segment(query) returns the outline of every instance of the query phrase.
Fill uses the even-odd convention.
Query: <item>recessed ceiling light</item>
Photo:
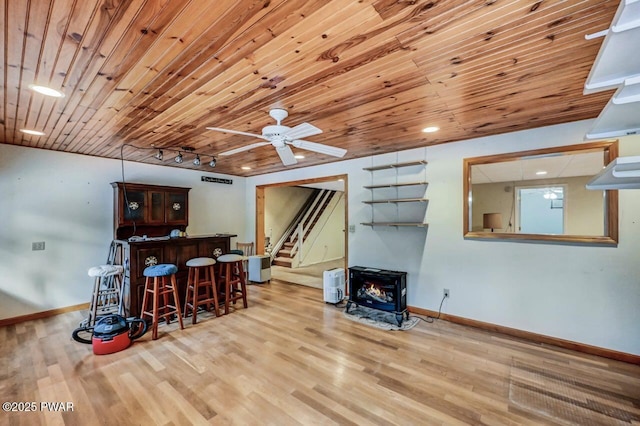
[[[44,86],[32,84],[29,84],[28,87],[32,90],[47,96],[55,97],[60,98],[65,97],[64,93],[58,90]]]
[[[251,170],[251,167],[247,166],[242,166],[241,169],[244,170]]]
[[[435,132],[439,130],[439,127],[435,126],[430,126],[423,129],[422,132],[429,133]]]
[[[536,175],[546,175],[547,173],[547,171],[540,171],[536,172]]]
[[[299,159],[304,159],[305,157],[305,156],[300,154],[296,154],[295,156],[294,154],[294,158]]]
[[[20,131],[26,134],[36,136],[44,136],[45,134],[45,133],[40,131],[28,129],[20,129]]]

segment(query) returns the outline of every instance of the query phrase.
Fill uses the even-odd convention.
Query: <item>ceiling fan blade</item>
[[[206,127],[207,130],[211,130],[223,132],[228,133],[241,135],[260,138],[261,139],[268,140],[267,138],[261,135],[245,132],[213,127]]]
[[[295,147],[319,153],[337,157],[342,157],[346,154],[347,150],[323,144],[302,140],[295,140],[290,143]]]
[[[270,142],[259,142],[227,151],[217,154],[220,156],[227,156],[235,154],[241,152],[250,150],[254,148],[270,144]]]
[[[306,137],[316,135],[322,133],[322,130],[310,124],[305,122],[298,125],[292,128],[285,132],[284,136],[292,140]]]
[[[281,147],[276,147],[276,150],[282,162],[285,166],[296,164],[297,162],[291,149],[288,145],[285,145]]]

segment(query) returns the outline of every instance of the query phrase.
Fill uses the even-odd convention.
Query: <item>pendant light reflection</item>
[[[212,169],[213,168],[215,167],[217,162],[215,158],[213,156],[210,162],[209,161],[209,165]]]
[[[181,152],[179,152],[177,156],[176,156],[174,160],[175,160],[175,162],[179,164],[183,162],[183,157]]]
[[[196,155],[196,157],[193,161],[193,164],[196,166],[200,166],[201,162],[199,155]]]

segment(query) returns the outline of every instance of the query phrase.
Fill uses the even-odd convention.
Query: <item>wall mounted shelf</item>
[[[407,186],[413,186],[428,185],[428,182],[409,182],[407,183],[393,183],[389,184],[373,185],[365,186],[362,188],[369,189],[390,188],[400,187]]]
[[[384,203],[394,203],[415,202],[426,202],[429,200],[425,198],[397,198],[395,199],[384,199],[367,201],[363,201],[363,203],[367,204]]]
[[[637,50],[640,37],[640,0],[621,0],[620,4],[594,63],[585,84],[585,94],[614,89],[623,83],[626,79],[640,74],[640,55],[631,53]]]
[[[585,139],[599,139],[631,135],[640,133],[640,79],[640,55],[635,53],[640,45],[640,0],[621,0],[609,29],[587,37],[588,39],[604,34],[606,35],[585,83],[584,94],[588,94],[606,90],[617,89],[615,93],[594,122],[593,127],[585,134]]]
[[[415,161],[400,163],[388,164],[377,166],[370,167],[366,168],[363,168],[363,170],[370,171],[374,171],[387,169],[391,169],[407,167],[422,165],[426,165],[428,161],[418,160],[420,161]]]
[[[371,205],[371,222],[361,222],[362,225],[374,227],[378,226],[393,227],[415,227],[426,228],[427,224],[421,221],[409,220],[409,216],[416,217],[418,213],[424,215],[425,210],[411,207],[404,207],[401,209],[397,206],[415,203],[421,203],[427,205],[428,199],[424,197],[424,189],[418,194],[419,189],[428,185],[427,180],[418,180],[403,182],[397,181],[400,177],[398,170],[404,168],[419,166],[424,169],[428,161],[420,160],[415,161],[387,164],[363,168],[363,170],[371,172],[386,170],[395,170],[394,181],[388,182],[372,183],[371,185],[363,186],[363,188],[371,190],[371,200],[362,201],[365,204]],[[386,220],[395,215],[395,221],[375,221],[376,214],[375,205],[386,205],[392,204],[396,205],[395,213],[387,207],[380,207],[379,213],[384,215]],[[374,196],[374,190],[379,190],[384,197],[377,199]],[[374,172],[371,176],[372,182],[374,178]],[[403,196],[399,196],[401,191]]]
[[[425,223],[415,222],[363,222],[362,225],[375,227],[373,226],[403,227],[420,227],[425,228],[429,225]]]

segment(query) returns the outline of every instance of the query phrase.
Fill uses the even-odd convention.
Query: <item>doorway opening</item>
[[[304,256],[300,255],[290,267],[283,267],[281,262],[272,263],[271,278],[290,283],[322,288],[323,271],[338,268],[347,268],[348,238],[346,230],[348,226],[348,176],[345,174],[256,186],[256,233],[255,240],[258,253],[273,254],[272,259],[276,258],[276,253],[272,251],[280,238],[284,235],[283,224],[279,223],[274,225],[274,221],[289,222],[297,210],[296,203],[300,204],[304,193],[316,191],[333,192],[337,194],[333,199],[333,205],[327,209],[329,219],[321,225],[322,232],[316,231],[317,236],[310,238],[314,245],[305,248]],[[286,192],[289,187],[292,192]]]
[[[518,187],[516,189],[517,205],[516,220],[518,232],[530,234],[552,234],[561,235],[565,233],[565,210],[564,206],[566,189],[564,185],[552,185],[550,186],[540,186]]]

